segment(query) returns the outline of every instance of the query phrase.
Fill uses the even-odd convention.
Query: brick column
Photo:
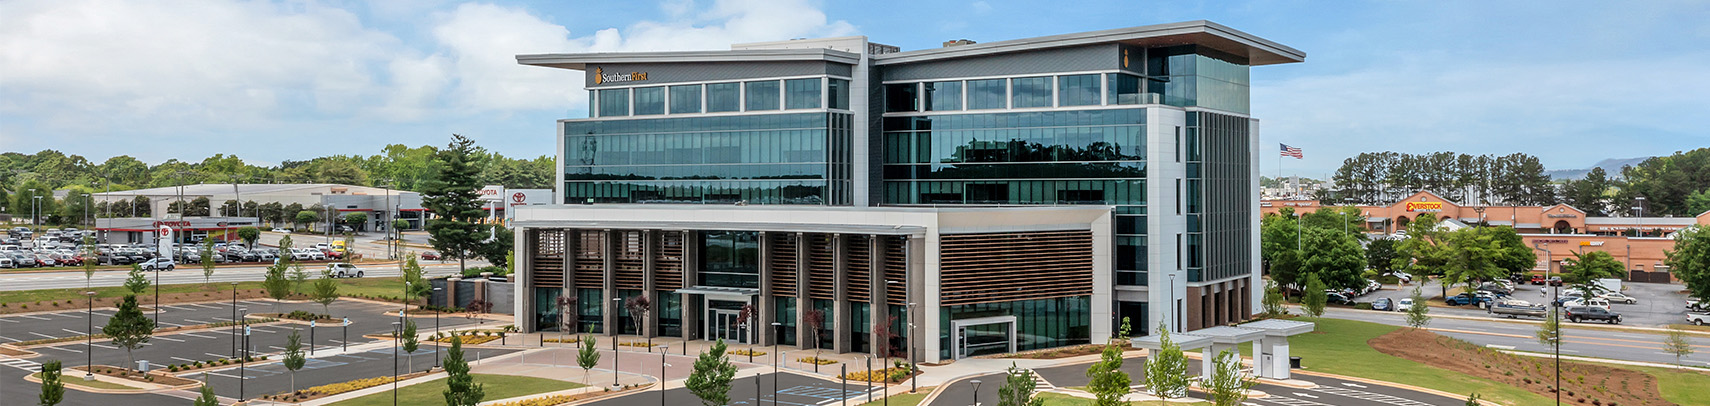
[[[833,289],[833,312],[827,317],[832,317],[833,327],[831,332],[833,339],[833,353],[845,353],[850,351],[852,346],[853,330],[851,321],[852,307],[847,299],[848,283],[848,238],[843,234],[832,234],[834,284]]]
[[[879,351],[879,343],[888,339],[879,335],[880,326],[884,325],[889,316],[888,305],[888,296],[885,270],[884,266],[886,253],[882,235],[873,235],[868,239],[869,259],[869,275],[868,286],[870,294],[869,302],[869,354],[876,356],[887,356]]]
[[[770,242],[771,233],[762,231],[759,235],[759,289],[760,293],[754,306],[756,313],[749,321],[750,330],[756,332],[757,339],[755,343],[762,346],[772,345],[777,339],[775,329],[771,328],[771,323],[775,321],[775,301],[773,297],[772,282],[774,276],[770,265],[772,256],[776,254],[772,249]]]
[[[689,287],[695,286],[699,270],[699,262],[701,248],[697,231],[684,231],[684,244],[682,286]],[[687,294],[681,294],[680,301],[682,305],[681,328],[682,339],[691,340],[699,338],[701,326],[701,303],[695,299],[695,295]]]
[[[797,233],[797,250],[796,254],[797,270],[796,290],[798,293],[796,301],[795,327],[796,331],[796,345],[797,349],[807,348],[806,342],[809,331],[802,321],[807,311],[812,308],[808,292],[809,263],[808,259],[809,245],[805,233]]]
[[[646,319],[643,323],[641,334],[645,337],[656,337],[659,309],[661,301],[656,291],[655,270],[655,257],[658,244],[654,241],[660,237],[659,233],[654,230],[642,230],[644,260],[643,261],[643,285],[642,294],[651,300],[651,305],[646,314]]]

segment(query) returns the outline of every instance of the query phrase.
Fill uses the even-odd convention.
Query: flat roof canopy
[[[1223,326],[1219,326],[1192,331],[1192,335],[1211,337],[1218,344],[1238,344],[1255,340],[1263,337],[1266,333],[1260,330]]]
[[[1289,320],[1275,319],[1268,319],[1239,325],[1240,328],[1263,331],[1268,336],[1276,337],[1281,336],[1289,336],[1307,333],[1315,330],[1315,323]]]
[[[1179,45],[1200,45],[1247,58],[1249,66],[1304,62],[1306,55],[1302,51],[1210,21],[1192,21],[1095,31],[909,51],[873,56],[877,65],[910,63],[1067,47],[1112,43],[1116,43],[1147,47],[1157,47]]]
[[[1197,349],[1207,347],[1214,343],[1214,338],[1205,336],[1200,336],[1192,334],[1178,333],[1170,335],[1172,341],[1182,349],[1185,350]],[[1134,347],[1152,350],[1162,350],[1161,335],[1150,335],[1131,339],[1130,342]]]
[[[532,54],[516,56],[518,64],[586,71],[589,64],[685,63],[750,62],[819,61],[853,64],[859,63],[860,55],[829,49],[743,49],[738,50],[642,52],[590,53]]]

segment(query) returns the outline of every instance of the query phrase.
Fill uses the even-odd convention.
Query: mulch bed
[[[31,356],[36,355],[36,353],[12,348],[8,346],[0,346],[0,355],[5,355],[9,356],[18,357]]]
[[[141,383],[149,383],[170,386],[178,386],[201,383],[201,382],[163,374],[142,374],[132,370],[109,366],[96,365],[93,369],[95,374],[119,378]],[[85,371],[87,366],[77,366],[70,369],[78,371]]]
[[[1555,398],[1556,368],[1553,359],[1508,354],[1420,329],[1403,328],[1368,341],[1370,346],[1382,353],[1521,388],[1551,399]],[[1656,378],[1637,371],[1594,364],[1561,362],[1562,400],[1564,404],[1601,406],[1640,405],[1675,405],[1661,397]]]
[[[1099,354],[1105,349],[1105,344],[1087,344],[1075,346],[1051,348],[1026,351],[1010,354],[998,354],[975,357],[976,358],[1009,358],[1032,359],[1057,359]],[[1122,344],[1123,351],[1134,349],[1128,344]]]
[[[8,314],[44,311],[73,310],[83,310],[89,306],[87,298],[71,301],[24,303],[10,303],[9,306],[0,307],[0,314]],[[161,293],[159,304],[197,303],[232,300],[232,291],[211,289],[197,292]],[[262,289],[243,289],[238,291],[238,300],[263,299],[269,298]],[[120,297],[97,297],[94,301],[94,308],[115,308],[124,298]],[[149,309],[144,312],[152,312],[154,294],[138,295],[139,307]]]

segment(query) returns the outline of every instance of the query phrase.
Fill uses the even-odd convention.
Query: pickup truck
[[[1620,324],[1621,320],[1621,315],[1601,308],[1585,306],[1567,307],[1566,306],[1564,316],[1571,322],[1577,323],[1588,320],[1599,320],[1614,324]]]
[[[1489,313],[1493,315],[1504,315],[1510,318],[1517,318],[1518,316],[1543,317],[1546,315],[1546,307],[1541,304],[1534,304],[1520,300],[1503,300],[1495,303],[1488,308]]]
[[[1710,313],[1687,313],[1687,321],[1692,324],[1702,326],[1710,324]]]

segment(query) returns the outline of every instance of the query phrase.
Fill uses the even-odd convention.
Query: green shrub
[[[1355,309],[1364,310],[1372,310],[1373,308],[1371,303],[1356,303],[1354,307]]]

